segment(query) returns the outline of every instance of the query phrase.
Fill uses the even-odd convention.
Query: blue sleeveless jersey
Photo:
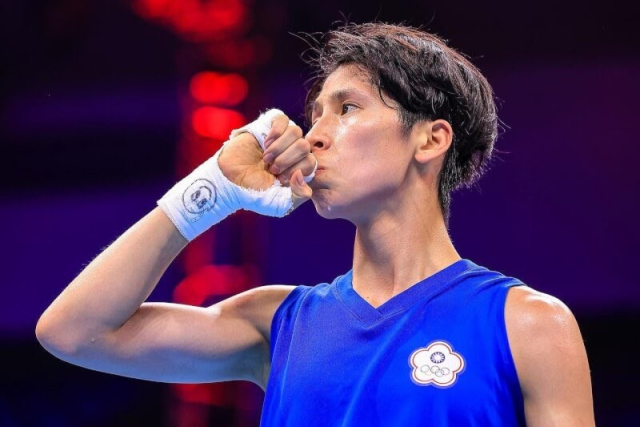
[[[261,426],[466,426],[525,425],[523,399],[507,338],[504,314],[505,300],[509,288],[523,283],[463,259],[426,278],[375,309],[352,289],[352,270],[332,282],[311,286],[297,286],[285,299],[274,315],[271,330],[271,366],[262,413]]]

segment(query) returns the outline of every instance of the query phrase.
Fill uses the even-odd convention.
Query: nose
[[[331,143],[331,139],[329,135],[328,128],[328,123],[321,118],[315,124],[308,132],[305,139],[310,143],[311,147],[311,152],[314,153],[318,151],[322,151],[326,150],[330,147]]]

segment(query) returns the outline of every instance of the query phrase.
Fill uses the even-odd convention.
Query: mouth
[[[316,190],[321,189],[326,187],[326,182],[322,179],[325,171],[324,168],[319,167],[316,171],[313,181],[312,179],[308,184],[313,190]]]
[[[321,176],[323,176],[326,171],[326,168],[324,167],[319,166],[316,171],[315,174],[316,177]]]

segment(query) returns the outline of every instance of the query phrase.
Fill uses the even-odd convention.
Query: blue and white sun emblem
[[[441,352],[437,351],[433,353],[430,358],[431,362],[438,364],[444,362],[445,358],[445,355]]]

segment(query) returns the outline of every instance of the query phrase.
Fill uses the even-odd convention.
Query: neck
[[[414,203],[394,204],[401,207],[380,214],[373,220],[357,225],[354,249],[353,276],[353,289],[372,305],[376,307],[415,284],[461,259],[454,247],[449,236],[442,214],[434,197],[427,197]]]

